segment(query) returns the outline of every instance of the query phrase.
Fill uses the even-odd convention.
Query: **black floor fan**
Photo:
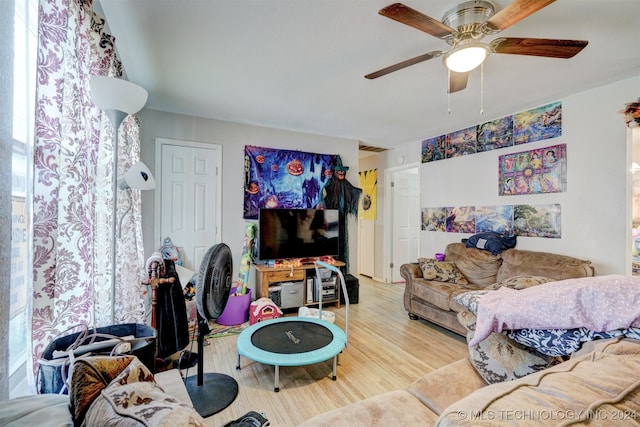
[[[225,374],[203,372],[204,338],[210,332],[208,321],[217,319],[222,313],[226,305],[231,288],[232,256],[229,247],[223,242],[210,248],[204,256],[200,266],[196,284],[196,292],[198,331],[197,342],[198,352],[197,375],[185,378],[185,384],[195,409],[202,417],[207,417],[219,412],[229,406],[236,399],[238,392],[238,385],[235,379]]]

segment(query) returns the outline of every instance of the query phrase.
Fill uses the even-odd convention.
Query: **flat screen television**
[[[258,229],[258,259],[263,261],[292,258],[312,258],[326,256],[339,256],[339,209],[295,209],[277,208],[273,209],[261,208],[259,212]]]

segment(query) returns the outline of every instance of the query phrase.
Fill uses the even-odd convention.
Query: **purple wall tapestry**
[[[320,204],[320,191],[333,174],[333,168],[337,161],[338,155],[310,153],[299,151],[250,146],[245,146],[244,176],[244,219],[258,219],[259,208],[314,208]]]

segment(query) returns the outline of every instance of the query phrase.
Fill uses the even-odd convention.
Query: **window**
[[[28,328],[27,304],[28,286],[31,275],[30,260],[30,213],[29,202],[30,184],[32,179],[30,175],[34,122],[35,79],[38,11],[38,0],[14,0],[13,90],[13,125],[12,129],[13,143],[12,166],[12,221],[9,344],[10,396],[14,397],[26,393],[26,372]]]

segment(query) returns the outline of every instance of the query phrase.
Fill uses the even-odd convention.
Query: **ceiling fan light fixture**
[[[455,49],[445,55],[443,61],[447,68],[455,72],[467,72],[472,70],[482,64],[490,52],[490,50],[487,45],[480,43],[476,43],[472,44],[466,44]]]

